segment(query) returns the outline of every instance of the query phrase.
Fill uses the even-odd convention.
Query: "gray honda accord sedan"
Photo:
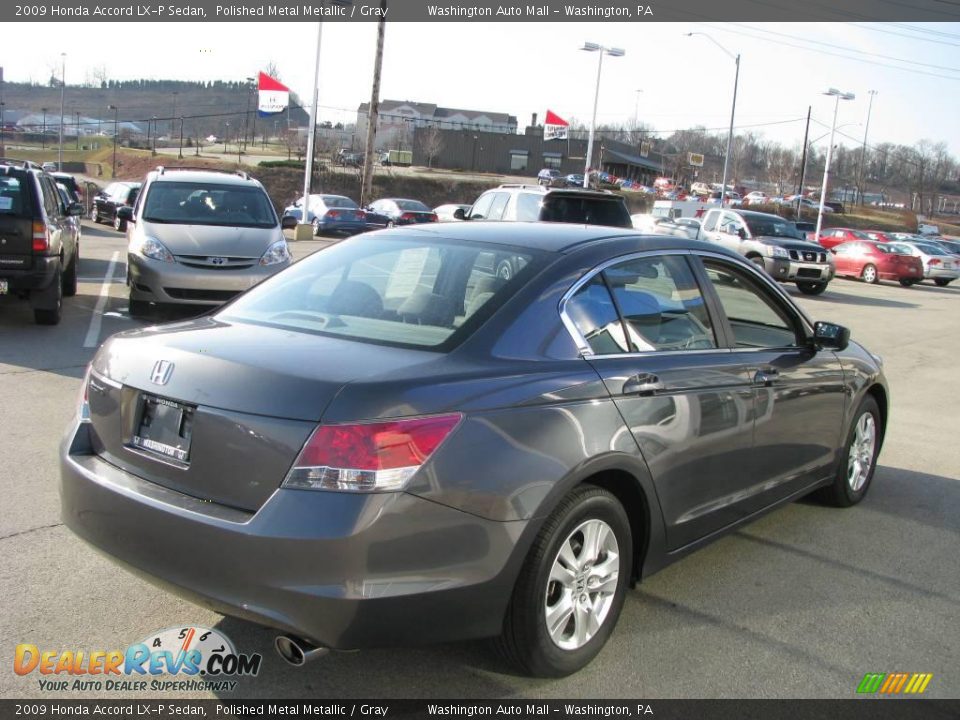
[[[99,349],[86,376],[76,418],[61,447],[63,520],[77,535],[134,571],[198,603],[278,629],[277,649],[295,665],[332,650],[496,636],[507,657],[529,674],[558,677],[581,669],[600,651],[613,630],[630,587],[675,560],[759,515],[814,491],[830,505],[853,506],[868,492],[888,415],[888,390],[878,358],[852,341],[842,326],[810,320],[761,268],[717,246],[618,229],[539,223],[463,223],[388,230],[351,239],[303,259],[205,318],[117,334]],[[496,274],[504,259],[519,270],[508,280]]]

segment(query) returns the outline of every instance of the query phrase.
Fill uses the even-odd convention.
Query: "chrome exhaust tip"
[[[307,663],[324,656],[330,652],[329,648],[317,646],[301,638],[289,635],[280,635],[275,638],[274,644],[277,652],[288,664],[297,667],[301,667]]]

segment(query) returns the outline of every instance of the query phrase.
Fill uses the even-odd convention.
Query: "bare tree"
[[[428,168],[432,168],[432,162],[440,153],[443,149],[444,145],[444,140],[443,133],[437,125],[432,125],[418,134],[418,138],[421,152],[427,159]]]

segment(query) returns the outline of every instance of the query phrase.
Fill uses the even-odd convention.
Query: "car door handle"
[[[775,368],[767,368],[756,371],[753,380],[753,384],[770,387],[779,377],[779,371]]]
[[[628,395],[649,396],[665,389],[663,384],[656,375],[648,373],[642,373],[629,377],[624,384],[621,391],[623,395]]]

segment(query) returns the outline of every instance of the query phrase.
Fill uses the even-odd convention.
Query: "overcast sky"
[[[923,138],[946,141],[954,154],[960,154],[960,24],[836,23],[469,23],[429,23],[387,23],[381,98],[432,102],[442,106],[503,112],[517,116],[522,129],[535,111],[541,119],[548,107],[565,118],[590,121],[598,55],[578,50],[585,40],[625,49],[625,57],[604,57],[598,123],[628,123],[635,117],[661,131],[702,125],[718,129],[728,126],[735,63],[705,37],[683,37],[686,32],[705,32],[733,54],[742,54],[736,123],[788,144],[801,144],[807,105],[813,105],[812,140],[829,131],[834,99],[819,94],[830,86],[856,93],[856,100],[840,104],[838,125],[854,139],[840,139],[851,146],[862,141],[870,90],[876,90],[868,141],[912,144]],[[67,84],[82,83],[93,67],[103,65],[114,79],[242,79],[275,62],[282,80],[306,101],[310,97],[317,23],[22,23],[4,37],[2,60],[7,80],[45,82],[63,50],[67,53]],[[354,122],[358,103],[369,100],[376,32],[376,23],[325,23],[323,33],[320,92],[320,120]],[[85,39],[90,32],[101,38],[96,42]]]

